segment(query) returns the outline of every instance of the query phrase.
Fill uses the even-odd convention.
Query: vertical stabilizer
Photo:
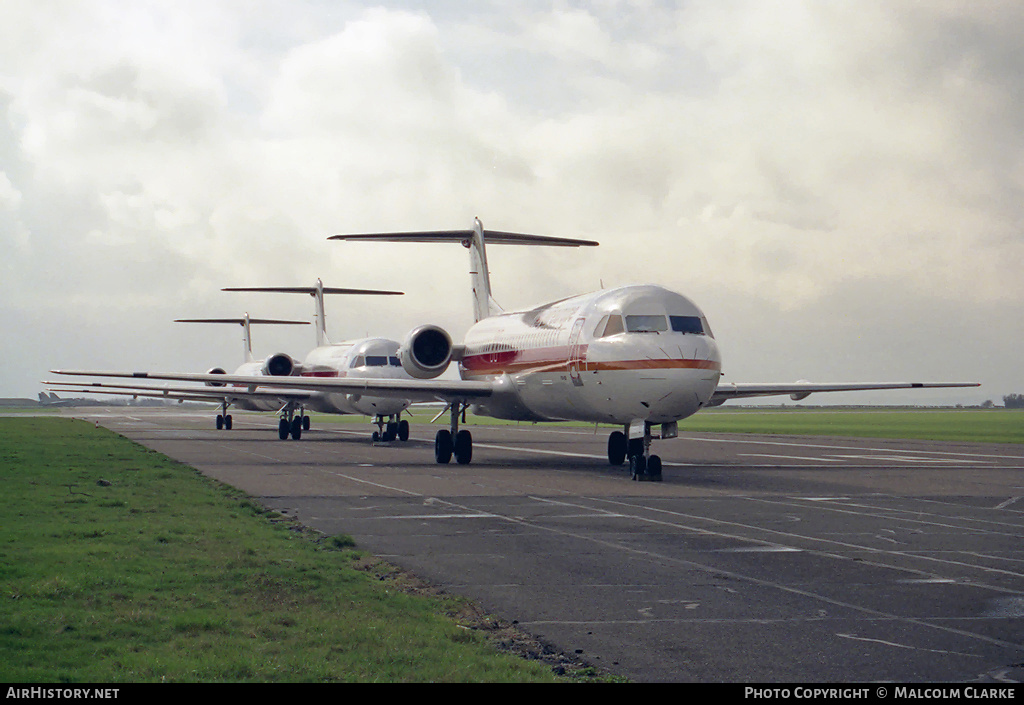
[[[252,362],[254,358],[252,350],[252,343],[250,321],[249,315],[246,311],[242,319],[244,353],[243,353],[245,362]]]
[[[316,328],[316,341],[317,347],[322,347],[331,344],[327,336],[324,297],[324,287],[321,279],[318,278],[312,294],[315,301],[315,317],[314,324]]]
[[[472,286],[474,315],[474,321],[478,322],[483,319],[502,312],[502,310],[494,300],[492,296],[486,253],[485,234],[480,218],[475,218],[471,237],[462,243],[470,250],[470,273]]]

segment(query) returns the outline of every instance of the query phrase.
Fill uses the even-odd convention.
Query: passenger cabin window
[[[660,332],[669,330],[665,315],[628,315],[625,318],[627,332]]]
[[[700,318],[692,316],[669,316],[671,325],[673,331],[688,334],[695,334],[704,335],[704,329]]]

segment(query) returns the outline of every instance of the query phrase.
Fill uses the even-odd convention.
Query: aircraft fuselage
[[[498,385],[492,397],[473,406],[476,412],[498,418],[537,421],[566,420],[627,424],[642,420],[653,424],[668,423],[690,416],[709,402],[721,376],[721,356],[703,312],[686,297],[658,286],[629,286],[570,298],[529,310],[487,317],[473,326],[465,336],[465,351],[458,367],[463,379],[490,379]]]

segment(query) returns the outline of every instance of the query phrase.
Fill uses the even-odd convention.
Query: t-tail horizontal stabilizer
[[[219,318],[175,319],[174,322],[197,323],[232,324],[242,325],[243,331],[244,361],[249,362],[254,361],[250,325],[255,324],[298,325],[308,325],[309,321],[300,321],[276,319],[250,318],[247,312],[242,318]]]
[[[227,287],[221,291],[242,292],[295,293],[310,295],[315,299],[316,333],[316,342],[318,347],[330,344],[326,331],[325,309],[323,296],[327,294],[350,295],[404,295],[405,292],[385,290],[375,290],[351,288],[326,287],[322,284],[322,280],[318,279],[315,286],[309,287]]]
[[[520,245],[567,247],[598,246],[598,242],[590,240],[535,235],[489,230],[485,231],[479,218],[475,218],[472,229],[334,235],[328,238],[332,240],[401,242],[410,243],[456,242],[470,250],[471,274],[473,291],[474,317],[477,322],[502,311],[492,297],[486,253],[486,243]]]

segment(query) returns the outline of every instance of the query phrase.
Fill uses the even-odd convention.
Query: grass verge
[[[551,682],[580,664],[564,663],[548,649],[547,662],[520,658],[496,649],[494,638],[511,651],[545,650],[454,596],[422,594],[430,591],[402,573],[354,549],[348,537],[323,537],[269,512],[238,491],[206,478],[191,468],[86,422],[36,417],[0,419],[0,482],[5,500],[0,509],[0,682],[17,683],[219,682]]]
[[[766,410],[754,409],[728,410],[722,409],[699,413],[681,422],[679,428],[681,433],[690,432],[784,434],[931,440],[960,442],[1024,443],[1024,411],[1014,410],[861,410],[779,409]]]

